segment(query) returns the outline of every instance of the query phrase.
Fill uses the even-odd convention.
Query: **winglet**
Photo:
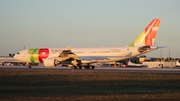
[[[71,50],[71,46],[66,46],[68,47],[64,50]]]

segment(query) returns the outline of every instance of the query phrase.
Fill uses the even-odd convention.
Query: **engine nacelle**
[[[56,59],[44,59],[44,66],[47,67],[53,67],[57,66],[56,61]]]

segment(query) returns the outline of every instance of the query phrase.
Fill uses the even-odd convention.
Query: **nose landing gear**
[[[31,63],[26,63],[26,66],[29,68],[31,68]]]

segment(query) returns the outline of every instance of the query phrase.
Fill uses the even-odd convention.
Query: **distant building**
[[[172,68],[176,67],[176,62],[172,61],[174,62],[144,62],[142,63],[147,65],[147,68]]]

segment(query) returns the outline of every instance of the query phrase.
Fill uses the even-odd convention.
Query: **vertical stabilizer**
[[[131,44],[127,45],[133,47],[136,46],[152,46],[155,40],[156,35],[161,21],[160,19],[153,19],[150,23],[144,30],[136,39],[137,40],[134,40]]]

